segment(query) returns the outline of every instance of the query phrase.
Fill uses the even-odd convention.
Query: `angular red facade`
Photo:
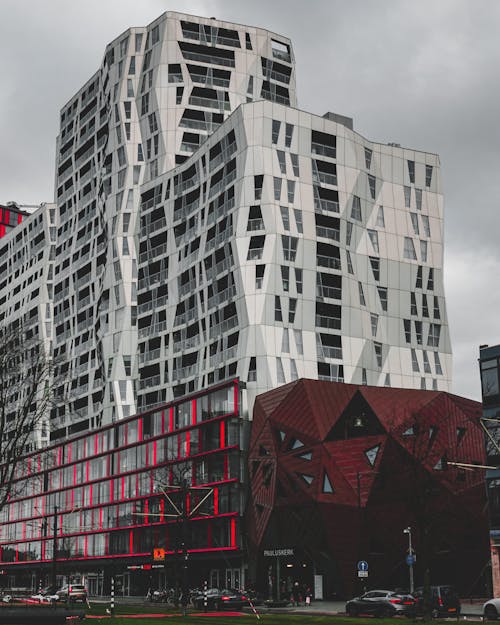
[[[265,591],[276,595],[285,593],[294,579],[305,585],[321,587],[325,597],[346,596],[364,587],[409,587],[407,561],[408,537],[402,530],[410,525],[416,554],[415,585],[423,584],[424,569],[429,569],[431,580],[456,584],[463,593],[482,593],[488,559],[488,538],[484,470],[459,467],[452,463],[484,465],[484,442],[480,425],[481,407],[479,403],[443,392],[382,388],[309,380],[300,380],[259,396],[256,401],[249,453],[251,496],[247,511],[247,527],[256,565],[255,576]],[[368,561],[368,577],[358,578],[356,563],[361,560]]]

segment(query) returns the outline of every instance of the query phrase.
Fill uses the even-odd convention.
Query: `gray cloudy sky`
[[[481,398],[477,362],[479,343],[500,343],[500,289],[494,288],[500,273],[500,255],[498,251],[500,194],[500,70],[500,2],[494,0],[226,0],[77,0],[0,0],[0,124],[0,203],[10,200],[35,204],[53,199],[54,158],[59,109],[99,66],[106,44],[130,26],[146,25],[166,10],[178,10],[268,28],[293,39],[297,65],[299,107],[321,115],[328,110],[354,117],[355,129],[373,141],[392,142],[440,154],[445,196],[445,281],[454,357],[454,392],[477,399]]]

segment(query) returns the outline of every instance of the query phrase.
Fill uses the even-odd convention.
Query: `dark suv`
[[[430,591],[430,610],[433,617],[437,617],[456,616],[460,614],[460,600],[454,586],[450,585],[431,585],[429,589]],[[417,614],[422,614],[424,611],[424,587],[418,587],[413,594],[416,600],[416,604]]]

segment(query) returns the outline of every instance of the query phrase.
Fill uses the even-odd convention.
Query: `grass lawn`
[[[97,624],[118,625],[151,625],[158,624],[178,625],[182,624],[201,625],[248,625],[262,623],[262,625],[301,625],[305,623],[311,625],[398,625],[409,624],[415,622],[407,619],[389,619],[357,618],[331,615],[275,614],[264,613],[259,615],[260,619],[253,615],[238,615],[209,612],[205,616],[191,610],[186,618],[177,612],[172,612],[167,609],[149,609],[149,605],[145,607],[135,606],[120,606],[115,612],[115,617],[103,616],[99,618],[96,614],[97,610],[90,609],[88,621],[89,625]],[[146,618],[128,618],[119,615],[146,614],[169,614],[163,618],[156,617]],[[439,625],[447,622],[434,620],[432,625]],[[448,625],[453,621],[447,621]],[[418,623],[422,625],[421,619]]]
[[[196,616],[189,614],[186,618],[177,613],[163,619],[159,618],[125,618],[118,615],[114,617],[93,618],[88,620],[89,625],[103,623],[118,625],[154,625],[154,623],[164,623],[170,625],[190,624],[195,625],[237,625],[247,625],[261,623],[265,625],[276,625],[301,624],[305,622],[309,625],[356,625],[374,625],[372,619],[348,619],[340,617],[328,616],[273,614],[275,615],[264,614],[258,619],[253,615],[236,616],[230,615],[221,615],[221,613],[209,613],[205,616]],[[389,620],[377,619],[377,625],[389,625]],[[394,620],[391,625],[395,625]]]

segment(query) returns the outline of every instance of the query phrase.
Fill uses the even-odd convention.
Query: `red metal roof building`
[[[256,401],[249,453],[251,496],[247,510],[248,532],[256,566],[254,574],[273,595],[285,592],[294,578],[309,586],[321,583],[325,597],[348,595],[363,587],[408,587],[407,538],[402,529],[411,526],[416,554],[415,585],[423,584],[424,569],[430,569],[431,580],[456,584],[463,593],[484,593],[482,574],[488,561],[488,529],[483,469],[468,470],[450,463],[484,465],[484,442],[480,424],[481,404],[444,392],[372,387],[311,380],[299,380],[259,396]],[[368,578],[358,578],[357,563],[360,559],[369,562]]]

